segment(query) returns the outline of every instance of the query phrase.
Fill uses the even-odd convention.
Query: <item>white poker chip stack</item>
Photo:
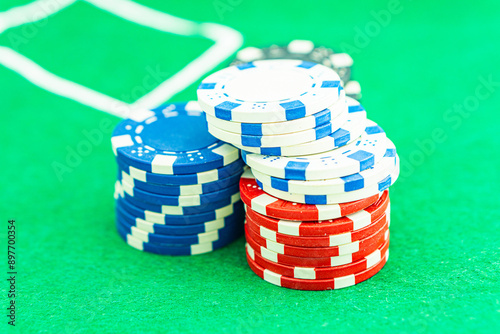
[[[263,279],[277,285],[295,289],[314,290],[335,289],[356,284],[371,277],[383,267],[388,258],[390,211],[388,189],[399,176],[399,162],[395,147],[380,126],[366,117],[366,111],[357,100],[346,96],[342,80],[334,70],[323,65],[296,59],[275,59],[243,63],[221,70],[204,79],[198,89],[198,102],[207,115],[208,129],[212,135],[242,150],[242,157],[251,170],[246,171],[240,181],[241,198],[247,207],[246,221],[247,259],[252,270]],[[311,220],[310,212],[329,212]]]

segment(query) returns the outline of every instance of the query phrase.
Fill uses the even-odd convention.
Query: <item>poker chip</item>
[[[250,254],[247,253],[247,262],[254,273],[264,280],[275,285],[292,289],[305,290],[328,290],[344,288],[358,284],[372,277],[383,268],[389,257],[389,250],[387,250],[385,256],[376,264],[365,270],[350,275],[329,279],[319,279],[315,280],[307,279],[301,279],[284,276],[276,273],[259,265],[252,259]]]
[[[133,178],[123,170],[119,170],[120,174],[118,178],[135,188],[148,192],[164,195],[180,196],[205,194],[228,188],[229,187],[234,185],[239,182],[241,171],[226,178],[211,182],[202,184],[190,185],[166,185],[140,181]]]
[[[207,171],[225,166],[239,159],[239,153],[236,148],[215,138],[206,131],[207,125],[205,116],[196,102],[170,104],[154,109],[152,114],[146,113],[135,115],[135,119],[126,119],[119,123],[114,129],[111,140],[114,154],[127,164],[143,171],[159,174],[189,174]]]
[[[148,242],[145,242],[127,233],[127,230],[117,223],[117,231],[121,238],[130,246],[141,251],[162,255],[197,255],[207,253],[223,247],[234,241],[234,234],[226,238],[220,238],[216,241],[191,245],[179,245],[175,246],[164,244],[160,244]],[[240,233],[234,233],[237,235]]]
[[[232,163],[220,168],[198,173],[190,174],[180,174],[174,175],[156,174],[144,171],[128,165],[117,158],[117,162],[119,169],[124,171],[135,180],[141,181],[147,183],[170,185],[174,186],[175,185],[181,186],[182,185],[199,185],[218,181],[232,176],[236,174],[241,174],[242,169],[245,164],[244,164],[243,160],[239,159]]]
[[[221,229],[226,226],[234,224],[240,224],[244,215],[244,211],[240,201],[239,206],[236,211],[224,217],[210,221],[204,221],[203,223],[195,224],[174,225],[158,224],[134,216],[124,208],[122,203],[118,202],[116,206],[116,213],[120,218],[122,223],[126,223],[131,226],[135,226],[136,228],[145,232],[163,235],[186,235],[203,233]]]
[[[170,216],[183,215],[195,215],[210,212],[227,206],[240,198],[240,194],[234,194],[233,196],[226,198],[221,198],[220,200],[196,206],[185,206],[183,207],[179,206],[151,204],[137,199],[125,192],[121,188],[121,183],[117,184],[114,196],[116,200],[123,198],[125,202],[129,203],[134,206],[142,210],[146,210]]]
[[[345,98],[348,104],[348,112],[346,122],[338,129],[329,135],[320,139],[303,144],[279,147],[261,147],[257,148],[238,145],[233,143],[233,145],[247,152],[256,153],[264,155],[285,156],[302,156],[325,152],[341,147],[358,139],[365,129],[366,121],[366,112],[359,102],[349,98]]]
[[[309,205],[286,201],[272,196],[264,192],[257,184],[251,173],[244,173],[240,181],[240,193],[242,201],[253,210],[261,214],[274,218],[301,221],[313,221],[333,219],[352,214],[366,208],[374,203],[378,200],[379,195],[377,195],[354,202],[326,205]]]
[[[244,209],[239,192],[239,181],[244,165],[238,149],[213,137],[209,132],[205,116],[196,102],[169,104],[168,105],[137,115],[118,124],[113,133],[112,144],[118,167],[118,179],[115,185],[116,213],[116,225],[118,233],[130,246],[143,251],[164,255],[191,255],[205,253],[222,247],[235,240],[243,234],[244,227]]]
[[[138,189],[122,180],[121,179],[121,184],[123,191],[132,197],[140,201],[158,205],[185,207],[201,206],[205,204],[209,204],[222,198],[228,198],[239,191],[239,187],[237,183],[219,191],[203,194],[179,196],[173,196],[157,194],[148,192]]]
[[[338,74],[328,67],[318,64],[296,60],[266,60],[228,67],[209,76],[202,81],[198,88],[197,95],[201,108],[208,114],[220,119],[237,122],[252,123],[260,123],[281,122],[300,118],[314,114],[330,106],[340,98],[343,89]]]
[[[373,252],[364,257],[360,260],[351,263],[333,267],[304,267],[279,264],[268,260],[262,257],[259,253],[254,251],[248,243],[246,246],[247,255],[251,257],[257,264],[274,272],[280,275],[294,278],[315,280],[330,279],[354,274],[370,268],[378,263],[385,255],[389,246],[389,240],[387,240],[378,248]]]
[[[172,216],[192,215],[196,215],[204,213],[210,213],[215,210],[220,209],[227,206],[233,202],[235,197],[238,201],[240,198],[240,194],[235,194],[231,197],[223,198],[217,201],[196,206],[179,206],[163,205],[153,204],[139,200],[135,198],[124,192],[122,193],[115,194],[115,199],[122,198],[127,202],[140,209],[167,215]]]
[[[390,238],[387,225],[375,234],[367,238],[351,243],[338,246],[326,247],[300,247],[281,244],[271,241],[260,236],[246,225],[245,230],[247,243],[263,257],[271,261],[282,264],[306,267],[327,267],[340,265],[357,261],[374,251],[384,242]]]
[[[226,131],[243,135],[263,136],[270,135],[274,135],[292,133],[314,128],[330,122],[340,123],[338,118],[345,110],[345,100],[340,99],[328,108],[308,116],[297,119],[284,122],[262,123],[241,123],[223,120],[210,115],[206,113],[207,122],[218,128],[223,129]]]
[[[281,191],[286,192],[310,195],[318,195],[350,192],[362,189],[366,187],[377,183],[384,179],[399,165],[399,161],[394,144],[387,138],[387,149],[382,159],[373,166],[361,172],[334,179],[328,179],[309,181],[290,180],[269,176],[255,169],[252,172],[255,178],[264,185]]]
[[[293,40],[286,46],[270,45],[272,46],[264,48],[248,47],[237,52],[236,58],[232,61],[231,65],[236,65],[251,62],[258,60],[273,59],[294,59],[314,62],[335,69],[341,69],[338,74],[344,82],[349,81],[350,75],[350,69],[353,63],[352,57],[345,53],[335,53],[332,49],[321,46],[315,46],[313,42],[308,40]]]
[[[360,100],[362,96],[361,93],[361,87],[358,81],[350,80],[349,82],[345,83],[344,87],[345,91],[345,93],[347,96],[357,100]]]
[[[246,209],[246,214],[248,218],[257,224],[268,229],[282,234],[294,236],[325,236],[335,234],[340,234],[347,233],[359,230],[369,225],[382,216],[389,206],[389,200],[388,191],[385,191],[376,203],[364,209],[348,215],[336,219],[313,222],[300,222],[288,220],[281,220],[260,214],[248,207]]]
[[[299,157],[267,156],[256,154],[243,152],[243,159],[249,166],[265,174],[285,179],[302,180],[317,180],[340,177],[360,172],[371,167],[381,159],[385,153],[386,149],[386,136],[382,128],[372,121],[368,120],[366,129],[362,135],[358,140],[334,150],[318,154]]]
[[[307,247],[330,247],[353,243],[360,240],[367,238],[379,231],[387,223],[386,214],[384,214],[367,226],[354,231],[338,234],[334,234],[323,236],[293,236],[280,233],[269,229],[255,222],[247,215],[246,223],[249,228],[262,237],[274,242],[292,246]]]
[[[358,82],[351,79],[351,68],[353,64],[353,60],[349,54],[345,53],[338,53],[329,48],[322,46],[315,46],[313,42],[308,40],[292,40],[289,44],[284,46],[274,45],[262,48],[248,47],[241,50],[237,53],[236,57],[231,63],[231,65],[237,65],[245,63],[253,62],[257,60],[274,59],[295,59],[317,63],[331,68],[337,72],[343,83],[349,96],[357,99],[361,98],[361,88]]]
[[[233,235],[237,231],[241,231],[241,224],[236,224],[228,225],[216,230],[197,234],[183,235],[168,235],[152,233],[144,231],[122,220],[122,218],[119,214],[117,217],[117,223],[130,235],[144,242],[149,243],[161,244],[165,246],[172,246],[179,245],[184,246],[205,243],[214,242],[222,238],[227,238]]]
[[[255,147],[264,148],[277,147],[302,144],[323,138],[338,130],[339,128],[331,122],[329,122],[312,129],[309,129],[298,132],[276,135],[266,135],[262,136],[248,135],[242,135],[225,131],[214,126],[209,123],[208,127],[211,134],[220,139],[230,143],[238,147]],[[344,124],[347,119],[347,113],[343,113],[340,117],[339,123]]]
[[[290,201],[307,204],[330,204],[351,202],[375,195],[389,188],[397,179],[399,175],[399,164],[396,164],[392,171],[388,172],[383,178],[378,180],[376,183],[367,185],[361,189],[343,193],[320,195],[313,195],[297,194],[281,191],[265,185],[256,180],[260,188],[271,195]]]
[[[238,195],[233,195],[230,200],[224,201],[222,202],[229,202],[229,204],[220,208],[205,212],[201,212],[196,214],[175,215],[171,214],[160,213],[139,208],[129,201],[121,197],[117,198],[117,207],[122,208],[137,220],[142,220],[159,225],[197,225],[223,219],[235,213],[243,210],[243,205]]]

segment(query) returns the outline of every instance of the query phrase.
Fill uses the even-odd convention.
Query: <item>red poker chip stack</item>
[[[385,264],[389,255],[390,200],[388,190],[380,194],[352,202],[326,205],[314,205],[289,202],[272,196],[264,192],[258,185],[250,170],[247,168],[240,181],[240,191],[242,199],[246,206],[246,217],[245,234],[247,242],[246,247],[246,255],[250,268],[260,277],[270,283],[287,288],[305,290],[323,290],[344,288],[361,282],[375,275]]]

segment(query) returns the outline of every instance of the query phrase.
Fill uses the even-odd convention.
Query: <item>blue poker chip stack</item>
[[[260,276],[274,284],[301,289],[329,289],[349,286],[374,275],[386,262],[389,254],[385,250],[389,240],[390,205],[381,217],[373,215],[383,193],[396,181],[399,174],[399,161],[395,147],[378,124],[368,119],[365,110],[357,100],[345,95],[344,80],[332,68],[297,57],[293,59],[269,59],[237,64],[212,74],[202,81],[197,90],[199,104],[207,116],[209,132],[219,139],[241,149],[243,160],[252,169],[246,171],[240,182],[241,197],[247,206],[246,227],[247,249],[247,258],[251,268]],[[311,222],[319,238],[301,235],[302,228],[311,228]],[[316,222],[303,219],[310,211],[319,213]],[[314,281],[318,272],[324,272],[328,277],[319,281]],[[332,263],[330,269],[318,268],[324,263]],[[350,273],[346,278],[340,273]],[[332,233],[332,226],[337,233]]]
[[[193,255],[209,252],[227,245],[243,234],[244,209],[239,192],[239,181],[244,165],[238,149],[214,137],[208,132],[206,119],[197,102],[171,104],[159,107],[151,111],[145,111],[119,123],[114,130],[111,141],[118,167],[118,175],[115,187],[116,211],[116,225],[119,235],[131,246],[139,250],[164,255]]]

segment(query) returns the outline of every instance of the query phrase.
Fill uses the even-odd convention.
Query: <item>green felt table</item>
[[[127,246],[115,232],[113,195],[116,167],[110,143],[110,132],[121,119],[38,87],[0,62],[1,159],[0,194],[2,266],[0,283],[2,316],[0,332],[40,333],[149,333],[153,332],[216,333],[344,333],[362,330],[373,332],[493,332],[500,329],[499,243],[500,237],[499,157],[500,49],[500,4],[496,1],[469,2],[445,1],[277,1],[139,1],[143,4],[169,14],[201,22],[213,22],[231,27],[244,35],[243,46],[262,46],[302,39],[349,52],[355,61],[353,75],[362,85],[363,102],[370,118],[379,123],[397,146],[402,168],[400,179],[391,189],[391,259],[377,276],[356,286],[340,290],[316,292],[295,291],[271,285],[257,277],[246,264],[243,238],[214,253],[189,257],[169,257],[144,253]],[[12,48],[55,74],[122,101],[132,102],[146,92],[136,89],[150,70],[160,67],[162,75],[171,76],[214,43],[206,39],[183,37],[136,25],[85,3],[76,3],[47,19],[41,24],[15,27],[0,33],[0,46]],[[17,327],[7,326],[7,219],[16,219]],[[67,165],[68,152],[78,149],[87,139],[85,132],[96,130],[103,135],[61,174],[54,165]],[[195,99],[199,78],[167,101],[182,101]],[[27,0],[1,0],[0,11],[31,2]],[[228,65],[229,58],[212,70]]]

